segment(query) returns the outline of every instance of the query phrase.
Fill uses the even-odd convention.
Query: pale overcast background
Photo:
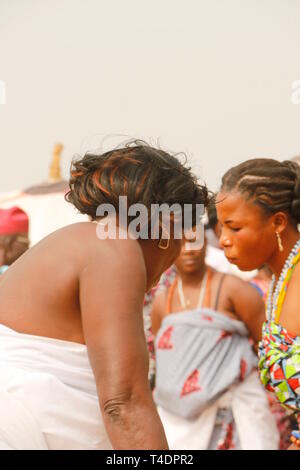
[[[191,156],[194,169],[213,190],[217,188],[222,175],[229,167],[250,157],[271,156],[282,159],[300,154],[300,104],[292,104],[292,83],[300,78],[300,0],[32,0],[0,0],[0,80],[6,83],[6,104],[0,104],[0,192],[22,188],[46,179],[54,142],[62,142],[65,147],[63,154],[63,169],[65,177],[73,154],[97,147],[106,135],[125,135],[148,139],[159,139],[161,146],[172,151],[185,151]],[[117,138],[110,138],[113,146]],[[109,147],[110,139],[104,144]]]

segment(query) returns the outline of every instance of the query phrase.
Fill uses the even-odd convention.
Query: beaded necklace
[[[300,259],[300,238],[294,246],[285,262],[280,275],[277,283],[275,288],[275,276],[273,273],[272,280],[270,286],[266,308],[266,312],[267,320],[272,322],[273,318],[278,325],[279,319],[282,307],[285,297],[288,285],[294,270],[297,264]]]

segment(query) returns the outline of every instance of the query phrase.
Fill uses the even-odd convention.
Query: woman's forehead
[[[240,193],[236,192],[230,193],[221,192],[218,193],[216,200],[216,206],[218,218],[222,223],[237,220],[246,220],[254,218],[261,218],[261,209],[251,201],[246,200],[244,196]]]

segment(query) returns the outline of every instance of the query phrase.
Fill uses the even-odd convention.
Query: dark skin
[[[229,261],[236,265],[242,270],[250,270],[258,268],[264,264],[268,266],[278,280],[285,261],[293,247],[299,238],[299,232],[287,213],[280,211],[272,215],[267,216],[259,206],[248,200],[239,192],[227,193],[223,191],[218,194],[216,206],[219,220],[222,228],[220,242],[225,254]],[[299,314],[300,294],[299,286],[300,280],[300,263],[295,269],[288,288],[280,317],[280,324],[294,335],[300,335],[300,318]],[[276,230],[280,233],[283,247],[283,252],[279,251],[276,235]],[[300,450],[298,446],[293,444],[288,448],[292,450]]]
[[[0,323],[19,332],[86,344],[98,391],[99,403],[108,435],[114,449],[168,449],[163,428],[154,404],[148,382],[148,354],[144,335],[142,311],[145,292],[155,284],[164,270],[173,263],[181,249],[181,240],[170,240],[170,248],[162,251],[158,246],[158,240],[99,240],[96,235],[96,223],[86,222],[69,226],[54,232],[18,259],[0,279]]]
[[[222,287],[218,305],[218,311],[231,318],[238,320],[243,321],[247,327],[256,344],[261,338],[261,330],[264,319],[264,305],[260,296],[252,286],[244,281],[232,275],[226,275]],[[190,300],[190,304],[189,309],[196,308],[198,302],[199,290],[203,277],[207,268],[205,264],[205,248],[198,250],[187,250],[184,243],[180,255],[176,262],[178,273],[182,280],[184,293],[185,298]],[[167,293],[163,292],[155,298],[153,305],[152,316],[152,330],[155,335],[160,327],[164,317],[167,315],[166,309]],[[211,298],[211,305],[204,305],[204,307],[210,307],[214,308],[217,291],[222,274],[212,269]],[[178,290],[175,288],[171,307],[172,313],[181,312],[183,309],[181,305]]]

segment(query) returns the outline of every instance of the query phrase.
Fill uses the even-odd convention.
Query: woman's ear
[[[285,229],[288,223],[288,217],[286,213],[284,212],[277,212],[277,213],[273,215],[273,219],[272,223],[275,231],[279,233],[282,233]]]

